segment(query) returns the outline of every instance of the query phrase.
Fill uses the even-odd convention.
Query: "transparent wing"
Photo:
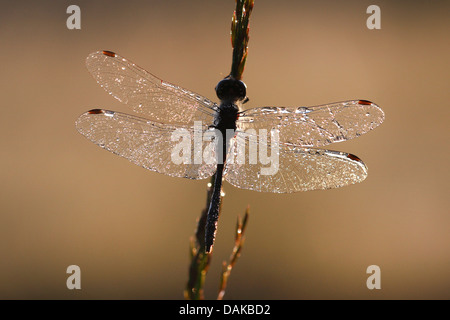
[[[260,149],[263,143],[255,143],[238,133],[231,143],[224,175],[226,180],[231,184],[237,187],[261,192],[288,193],[311,190],[336,188],[360,182],[367,178],[367,166],[356,156],[342,152],[309,148],[285,144],[267,144],[267,154],[271,159],[261,160]]]
[[[165,174],[170,176],[194,179],[203,179],[211,176],[216,171],[216,164],[206,157],[201,157],[203,153],[215,159],[215,150],[211,141],[196,140],[198,144],[192,143],[195,135],[203,135],[207,127],[193,127],[177,125],[164,125],[142,118],[107,110],[95,109],[82,114],[76,121],[76,127],[78,131],[91,141],[103,148],[113,153],[123,157],[135,164],[150,170]]]
[[[305,147],[321,147],[336,142],[348,140],[359,136],[375,128],[384,121],[384,114],[380,107],[370,101],[362,100],[352,100],[310,107],[265,107],[246,110],[241,113],[237,122],[237,129],[240,131],[247,131],[265,129],[270,130],[275,129],[279,130],[280,143],[284,143],[293,144]]]
[[[86,64],[88,69],[98,83],[110,94],[122,102],[129,105],[135,113],[139,113],[148,117],[152,120],[164,123],[179,123],[191,125],[195,121],[202,121],[208,124],[212,124],[214,115],[217,105],[209,100],[195,93],[164,81],[158,78],[126,59],[113,52],[107,51],[99,51],[89,55],[86,60]]]

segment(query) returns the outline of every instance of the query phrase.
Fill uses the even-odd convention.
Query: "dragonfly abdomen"
[[[238,108],[234,103],[222,103],[219,107],[219,111],[216,115],[214,123],[214,126],[220,135],[220,138],[216,137],[216,143],[217,167],[212,194],[208,211],[205,229],[205,251],[209,253],[214,242],[218,219],[221,200],[221,193],[223,173],[226,160],[226,156],[230,140],[236,129],[236,123]],[[229,134],[232,129],[232,135]]]

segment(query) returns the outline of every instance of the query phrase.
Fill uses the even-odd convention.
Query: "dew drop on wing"
[[[262,107],[261,110],[261,112],[266,112],[270,113],[268,112],[272,113],[274,112],[274,108],[272,107]]]
[[[298,107],[295,111],[295,113],[300,113],[304,114],[312,112],[311,111],[311,109],[307,107]]]

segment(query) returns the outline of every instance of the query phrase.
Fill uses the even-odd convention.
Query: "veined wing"
[[[89,55],[86,60],[86,64],[88,69],[98,83],[110,94],[120,101],[129,105],[134,112],[144,115],[155,121],[165,123],[178,123],[192,125],[194,121],[202,121],[207,124],[212,124],[214,115],[217,105],[211,101],[195,93],[164,81],[156,77],[138,66],[132,62],[110,51],[99,51]]]
[[[270,143],[266,144],[271,159],[264,164],[261,163],[260,150],[256,151],[255,146],[259,148],[264,144],[251,142],[251,136],[244,137],[239,132],[233,140],[228,155],[224,176],[229,183],[237,187],[261,192],[288,193],[311,190],[336,188],[360,182],[367,178],[367,166],[357,157],[347,153],[335,151],[301,147],[295,145]],[[257,155],[257,161],[255,161],[255,151]]]
[[[257,135],[260,129],[266,129],[269,131],[273,129],[279,130],[280,143],[286,143],[306,147],[321,147],[336,142],[348,140],[359,136],[375,128],[384,121],[384,113],[377,105],[369,101],[363,100],[352,100],[310,107],[265,107],[246,110],[241,113],[237,122],[237,130],[242,131],[250,132],[255,129]]]
[[[150,170],[176,177],[182,177],[192,179],[204,179],[211,176],[216,171],[216,163],[206,163],[207,158],[202,158],[203,152],[214,159],[215,155],[214,143],[197,139],[201,145],[193,143],[194,135],[203,135],[204,131],[209,129],[206,125],[202,127],[162,124],[142,118],[108,110],[94,109],[83,114],[76,120],[76,127],[78,131],[91,141],[103,148],[113,153],[123,157],[135,164]]]

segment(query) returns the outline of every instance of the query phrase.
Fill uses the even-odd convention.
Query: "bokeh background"
[[[250,101],[245,107],[270,106],[306,106],[351,99],[368,99],[380,105],[386,113],[385,123],[375,130],[354,140],[329,146],[361,157],[369,168],[369,176],[363,183],[339,189],[282,195],[241,190],[225,183],[225,196],[212,263],[205,283],[205,298],[216,299],[222,261],[228,259],[232,246],[236,219],[250,204],[251,212],[243,254],[232,273],[225,299],[450,299],[449,101],[450,7],[449,1],[318,1],[256,0],[251,20],[249,55],[244,75]],[[230,24],[235,1],[0,1],[0,84],[1,96],[0,137],[0,299],[182,299],[188,272],[189,242],[206,199],[206,181],[189,181],[149,172],[95,146],[77,132],[73,123],[80,114],[94,107],[129,112],[128,108],[104,92],[87,71],[83,62],[89,53],[104,49],[118,52],[161,78],[214,99],[216,82],[228,74],[231,65]],[[81,290],[66,289],[66,268],[73,263],[81,268]],[[375,264],[381,268],[381,290],[366,289],[366,268]],[[368,30],[366,8],[373,3],[381,7],[381,30]],[[66,29],[67,9],[72,3],[81,7],[81,30]]]

